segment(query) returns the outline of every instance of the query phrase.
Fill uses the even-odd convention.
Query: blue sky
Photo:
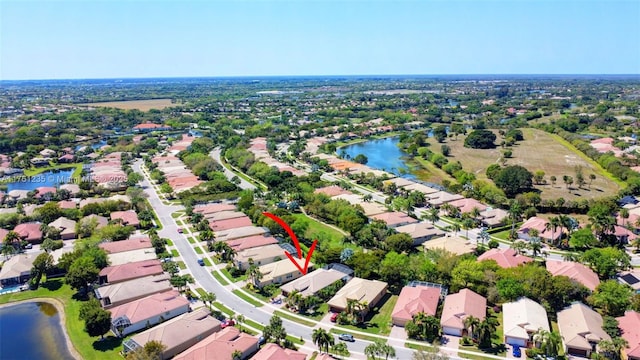
[[[575,0],[448,1],[442,0],[388,1],[257,1],[62,1],[0,0],[0,79],[39,79],[222,76],[422,74],[640,74],[640,1],[592,0]]]

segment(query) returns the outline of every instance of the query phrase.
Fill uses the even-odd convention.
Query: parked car
[[[225,319],[221,324],[221,328],[223,328],[223,329],[229,326],[233,326],[235,325],[235,321],[232,319]]]
[[[30,243],[29,243],[25,245],[24,248],[25,249],[32,249],[33,247],[34,246]]]
[[[512,353],[513,356],[517,358],[520,358],[521,356],[521,351],[519,346],[513,346]]]
[[[339,317],[339,313],[333,313],[331,316],[330,321],[332,322],[336,322],[337,320],[338,315]]]
[[[201,266],[205,266],[205,264],[204,260],[200,258],[200,259],[197,260],[198,264]]]
[[[259,345],[261,345],[265,343],[265,339],[264,336],[260,336],[259,339]]]
[[[341,334],[340,334],[338,338],[343,341],[345,341],[354,342],[355,340],[353,336],[349,334],[343,334],[345,333]]]
[[[178,233],[182,233],[181,234],[183,233],[183,229],[181,228],[179,228],[177,229]]]

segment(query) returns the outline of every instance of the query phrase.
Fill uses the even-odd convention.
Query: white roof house
[[[550,331],[549,323],[546,311],[541,305],[532,300],[525,297],[522,297],[515,302],[506,303],[502,305],[503,309],[503,322],[505,343],[512,345],[527,346],[531,335],[540,329]]]

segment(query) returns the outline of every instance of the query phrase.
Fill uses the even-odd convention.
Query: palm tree
[[[203,242],[206,242],[208,249],[210,249],[213,241],[215,240],[215,236],[214,232],[209,229],[200,232],[198,236],[199,240]]]
[[[602,356],[603,354],[605,359],[617,360],[621,359],[621,351],[628,346],[628,342],[623,338],[617,337],[610,340],[603,340],[598,343],[598,347]]]
[[[237,314],[239,315],[236,315],[236,321],[240,329],[240,331],[244,331],[242,329],[242,325],[246,320],[245,316],[241,314]]]
[[[439,209],[434,207],[431,207],[425,216],[425,219],[431,222],[433,226],[439,219]]]
[[[622,208],[619,213],[619,215],[622,219],[622,226],[625,227],[626,227],[626,221],[629,217],[630,215],[628,209],[624,208]]]
[[[8,247],[13,247],[14,249],[16,248],[16,244],[20,244],[21,240],[22,240],[19,234],[12,230],[7,233],[7,234],[4,239],[4,245]]]
[[[212,303],[216,301],[217,297],[214,292],[207,292],[201,296],[201,299],[206,306],[207,304],[210,311]]]
[[[253,265],[253,261],[250,261],[250,263],[249,267],[247,271],[248,277],[251,281],[251,283],[258,288],[260,280],[263,278],[263,275],[260,271],[258,266],[254,264]]]
[[[464,325],[466,329],[467,329],[471,338],[476,338],[477,336],[476,331],[477,327],[480,323],[480,319],[470,315],[464,319]]]
[[[541,328],[533,336],[533,340],[536,346],[542,350],[546,356],[551,357],[557,356],[562,344],[560,335],[556,332],[550,332]]]
[[[497,328],[498,324],[497,320],[494,317],[488,316],[478,325],[478,330],[479,348],[487,348],[491,347],[491,342]]]
[[[522,209],[520,205],[517,201],[512,201],[508,210],[509,218],[511,221],[511,237],[515,239],[515,224],[519,221],[520,217],[522,214]]]
[[[545,225],[545,230],[551,230],[552,234],[551,235],[551,240],[552,244],[556,245],[555,234],[556,228],[561,227],[560,217],[551,217]]]
[[[459,223],[455,222],[450,226],[450,229],[454,232],[457,237],[457,233],[461,230],[461,225]]]
[[[243,356],[242,352],[241,351],[236,349],[236,350],[233,351],[232,356],[232,360],[241,360]]]
[[[473,207],[471,211],[470,210],[470,215],[473,219],[477,220],[480,216],[481,212],[477,207]]]
[[[469,218],[464,218],[462,221],[462,226],[466,231],[466,236],[467,240],[469,238],[469,234],[468,233],[469,229],[473,228],[475,224],[473,219]]]
[[[318,346],[319,351],[322,353],[324,348],[324,352],[329,352],[329,347],[335,344],[334,337],[327,332],[327,331],[322,328],[318,328],[313,330],[312,336],[312,340],[314,344]]]

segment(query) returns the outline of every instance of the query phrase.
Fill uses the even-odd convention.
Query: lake
[[[342,147],[336,151],[340,154],[344,151],[350,158],[354,158],[359,154],[364,154],[368,159],[367,166],[377,169],[383,170],[408,179],[415,179],[415,177],[410,171],[402,157],[407,155],[397,146],[399,142],[399,137],[387,137],[387,138],[372,140]]]
[[[13,190],[26,190],[30,191],[43,186],[57,187],[59,185],[70,182],[71,177],[75,168],[68,169],[46,171],[36,175],[30,176],[22,176],[14,177],[15,181],[5,183],[7,184],[7,192]]]
[[[29,302],[0,308],[0,359],[7,360],[33,359],[52,360],[73,359],[67,348],[60,322],[60,317],[55,307],[49,303],[39,302]]]

